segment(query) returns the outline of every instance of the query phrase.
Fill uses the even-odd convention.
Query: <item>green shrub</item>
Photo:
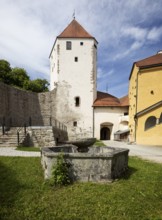
[[[61,186],[70,184],[72,182],[69,174],[69,171],[71,164],[66,161],[64,157],[63,153],[60,153],[57,157],[57,163],[53,166],[52,171],[52,181],[54,181],[54,185],[57,186]]]

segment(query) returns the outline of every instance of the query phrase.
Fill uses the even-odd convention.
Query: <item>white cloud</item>
[[[112,68],[111,70],[107,72],[106,70],[106,73],[104,69],[103,71],[103,69],[99,67],[97,70],[97,78],[100,79],[105,79],[103,78],[111,76],[114,72],[114,71]]]
[[[162,27],[155,27],[151,29],[148,34],[147,39],[153,41],[158,41],[159,39],[162,35]]]
[[[120,59],[124,59],[126,56],[131,55],[129,54],[137,50],[143,46],[145,42],[146,41],[140,41],[142,42],[138,41],[136,41],[131,44],[133,45],[130,45],[129,49],[127,49],[123,51],[119,52],[114,56],[112,57],[112,61],[116,61]]]
[[[124,37],[130,37],[136,40],[140,41],[146,38],[148,30],[145,28],[135,27],[131,26],[133,27],[125,27],[122,29],[122,33]]]
[[[8,60],[13,66],[17,65],[29,69],[32,74],[40,72],[44,74],[44,77],[49,77],[49,61],[48,57],[56,36],[71,22],[73,13],[75,8],[76,14],[76,19],[83,25],[85,29],[95,37],[99,42],[100,65],[98,69],[98,79],[113,75],[116,71],[115,67],[111,69],[108,65],[106,71],[105,64],[110,57],[112,61],[119,61],[126,58],[129,63],[129,55],[137,51],[145,45],[145,51],[150,45],[150,43],[158,43],[162,35],[162,27],[156,25],[153,21],[159,19],[159,15],[162,14],[162,0],[149,0],[149,5],[147,0],[119,0],[95,0],[91,1],[85,0],[45,0],[22,0],[1,0],[0,15],[0,59],[4,58]],[[104,66],[101,65],[104,61]]]

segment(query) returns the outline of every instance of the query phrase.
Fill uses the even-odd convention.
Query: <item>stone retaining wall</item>
[[[28,126],[28,124],[32,123],[35,125],[49,125],[49,120],[50,116],[55,117],[54,110],[52,114],[51,106],[51,102],[53,102],[52,106],[56,105],[55,104],[53,97],[53,92],[37,93],[26,91],[9,86],[1,82],[0,83],[0,124],[2,124],[4,119],[5,120],[5,124],[11,125],[18,126],[24,125],[25,122]]]
[[[24,145],[28,146],[43,147],[51,147],[56,146],[58,141],[64,141],[68,139],[67,134],[67,132],[51,126],[45,126],[41,127],[29,127],[27,130],[27,136],[23,144]]]

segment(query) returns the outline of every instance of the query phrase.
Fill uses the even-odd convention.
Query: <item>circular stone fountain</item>
[[[124,172],[128,169],[128,155],[129,149],[114,148],[106,146],[100,147],[96,147],[91,144],[95,142],[94,138],[93,140],[87,139],[82,139],[78,141],[69,141],[59,146],[48,148],[46,147],[42,148],[42,164],[44,171],[44,175],[46,179],[51,178],[51,172],[52,168],[57,162],[57,158],[61,151],[64,153],[64,158],[70,165],[69,172],[72,180],[75,181],[87,182],[89,181],[96,182],[111,181],[122,176]]]

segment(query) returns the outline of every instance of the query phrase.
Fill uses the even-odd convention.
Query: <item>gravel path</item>
[[[123,142],[113,141],[104,141],[104,142],[107,146],[123,148],[126,148],[130,150],[129,153],[130,156],[137,156],[143,159],[144,159],[159,163],[162,163],[162,146],[148,146],[132,144],[128,144]]]
[[[39,157],[41,156],[40,152],[32,152],[22,151],[16,150],[16,147],[0,147],[0,156],[11,156],[26,157]]]
[[[150,160],[158,163],[162,163],[162,146],[147,146],[131,144],[132,145],[123,142],[113,141],[104,141],[104,142],[107,146],[123,148],[126,148],[130,150],[129,153],[130,156],[137,156],[142,158],[143,159]],[[16,150],[16,147],[0,147],[0,156],[9,156],[28,157],[39,157],[41,156],[40,152],[34,152],[20,151]]]

